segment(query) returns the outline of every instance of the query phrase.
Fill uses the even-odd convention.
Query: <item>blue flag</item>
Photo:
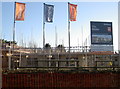
[[[44,4],[44,21],[47,22],[53,22],[53,17],[54,7],[55,6],[51,5]]]

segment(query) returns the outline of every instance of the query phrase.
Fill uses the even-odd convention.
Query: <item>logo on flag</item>
[[[25,3],[17,3],[16,1],[16,7],[15,20],[21,21],[24,20],[25,7]]]
[[[77,9],[77,5],[71,4],[69,2],[69,20],[72,21],[76,21]]]
[[[44,18],[45,22],[53,22],[53,17],[54,7],[55,6],[51,5],[44,4]]]

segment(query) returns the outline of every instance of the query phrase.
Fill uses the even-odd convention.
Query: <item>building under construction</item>
[[[54,87],[58,88],[69,87],[79,87],[77,88],[84,87],[119,87],[120,85],[119,77],[120,65],[120,61],[119,63],[120,58],[120,54],[112,51],[105,51],[91,52],[90,47],[70,47],[70,52],[66,46],[66,48],[61,46],[60,47],[56,47],[54,48],[50,47],[46,48],[19,48],[19,47],[12,49],[14,48],[6,48],[2,49],[2,72],[3,70],[2,77],[2,83],[3,89],[6,88],[14,88],[18,87],[25,88],[41,88]]]
[[[75,87],[73,88],[79,87],[77,88],[84,87],[114,87],[119,87],[120,85],[119,73],[120,69],[120,55],[119,51],[115,52],[114,50],[113,52],[113,43],[112,26],[112,22],[93,22],[92,20],[91,25],[91,46],[78,46],[72,47],[69,43],[69,47],[64,47],[63,45],[59,45],[56,47],[52,47],[48,44],[47,44],[41,48],[30,47],[30,48],[23,47],[17,46],[17,44],[13,42],[12,43],[10,42],[2,44],[2,87],[5,88],[21,88],[30,88],[46,88],[51,87],[49,88],[57,87],[55,88],[62,87],[60,88],[67,87]]]
[[[18,70],[24,68],[39,68],[37,69],[43,68],[45,69],[49,67],[53,70],[57,68],[72,68],[70,67],[78,68],[80,67],[84,69],[84,67],[91,67],[91,69],[87,68],[87,70],[91,70],[92,72],[92,69],[95,70],[92,67],[106,67],[105,70],[108,67],[118,67],[120,66],[119,59],[119,53],[112,52],[110,51],[106,51],[90,52],[90,47],[86,47],[84,50],[83,48],[81,49],[77,47],[74,47],[74,49],[71,48],[71,52],[68,51],[67,48],[63,47],[59,48],[58,47],[54,48],[43,48],[45,49],[37,48],[19,48],[13,49],[15,50],[9,48],[7,49],[2,49],[3,55],[2,54],[3,62],[3,71],[6,70],[11,70],[16,69]]]
[[[48,44],[47,44],[41,48],[37,48],[33,47],[33,48],[20,47],[15,44],[16,43],[9,44],[9,41],[8,44],[3,44],[2,53],[2,72],[3,76],[2,83],[3,88],[11,88],[15,87],[28,88],[38,88],[57,87],[55,88],[62,87],[60,88],[67,87],[93,87],[119,87],[120,85],[119,73],[120,69],[120,53],[119,51],[115,52],[113,49],[113,43],[112,26],[112,22],[93,22],[92,20],[91,25],[91,45],[89,46],[78,46],[72,47],[69,43],[69,47],[64,47],[63,45],[59,45],[56,47],[52,47]]]

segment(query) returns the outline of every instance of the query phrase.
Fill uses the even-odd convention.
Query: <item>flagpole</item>
[[[42,4],[44,4],[43,13],[43,49],[45,45],[45,19],[44,21],[45,17],[44,15],[45,15],[44,11],[45,7],[45,3]]]
[[[13,30],[13,47],[12,48],[14,52],[14,48],[15,36],[15,16],[16,10],[15,12],[16,8],[16,1],[14,4],[14,17]],[[11,70],[11,57],[9,55],[9,70]],[[11,53],[11,49],[10,51],[11,47],[9,50],[9,53]],[[10,45],[11,45],[11,44],[10,43]]]
[[[15,1],[14,8],[14,18],[13,31],[13,49],[14,51],[14,47],[15,37],[15,16],[16,10],[15,12],[16,8],[16,3]]]
[[[69,50],[69,54],[70,52],[70,26],[69,13],[69,1],[68,3],[68,38]]]
[[[83,27],[81,27],[82,33],[82,53],[83,51]]]
[[[55,25],[55,47],[57,47],[57,29]]]

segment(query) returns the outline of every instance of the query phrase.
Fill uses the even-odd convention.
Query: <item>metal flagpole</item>
[[[43,12],[43,49],[45,45],[45,12],[44,11],[45,7],[45,3],[42,5],[44,5]]]
[[[69,1],[68,3],[68,37],[69,49],[69,54],[70,52],[70,26],[69,13]]]
[[[16,3],[15,1],[14,8],[14,19],[13,32],[13,49],[14,51],[14,47],[15,37],[15,16],[16,10],[15,12],[16,8]]]
[[[57,29],[55,25],[55,47],[57,47]]]
[[[82,33],[82,53],[83,51],[83,27],[81,27]]]
[[[15,16],[16,10],[15,12],[16,8],[16,1],[14,4],[14,18],[13,31],[13,50],[14,52],[14,48],[15,36]],[[10,53],[9,58],[9,70],[11,70],[11,50],[9,48],[9,55]]]

